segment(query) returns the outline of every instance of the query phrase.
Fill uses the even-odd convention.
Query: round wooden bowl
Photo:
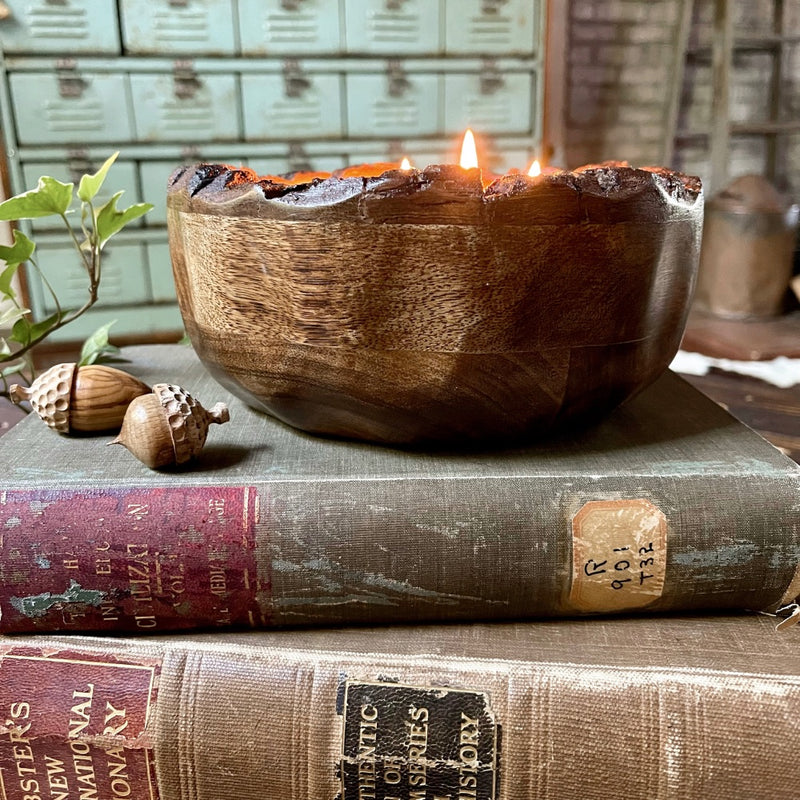
[[[435,165],[422,170],[374,169],[374,178],[352,173],[262,179],[250,170],[203,164],[176,170],[168,188],[169,238],[178,297],[187,332],[201,359],[221,383],[254,407],[308,432],[398,444],[508,440],[540,434],[565,424],[599,417],[653,381],[669,364],[679,346],[695,281],[704,206],[699,180],[668,171],[606,164],[536,177],[506,175],[483,187],[480,171]]]

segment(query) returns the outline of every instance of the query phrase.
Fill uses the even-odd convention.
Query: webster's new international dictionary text
[[[0,638],[0,779],[5,800],[115,798],[143,800],[491,800],[674,800],[796,800],[800,783],[797,749],[800,712],[800,638],[796,628],[778,633],[768,616],[650,617],[435,626],[236,632],[154,637],[21,636]]]

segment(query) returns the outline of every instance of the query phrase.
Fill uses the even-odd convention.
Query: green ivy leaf
[[[18,264],[11,264],[4,269],[0,274],[0,295],[5,298],[12,300],[17,296],[12,286],[13,279],[20,265]]]
[[[72,201],[74,184],[70,183],[66,184],[48,176],[42,176],[39,180],[36,188],[10,198],[0,204],[0,220],[8,221],[22,219],[30,219],[66,213]]]
[[[124,192],[120,191],[112,196],[109,201],[98,210],[96,218],[95,229],[99,242],[101,246],[128,223],[142,216],[152,209],[154,205],[147,203],[141,203],[135,204],[123,210],[117,210],[116,205],[117,201]]]
[[[26,365],[24,361],[20,361],[15,363],[10,366],[6,367],[0,371],[0,375],[4,378],[7,378],[13,375],[21,374]]]
[[[6,356],[11,355],[11,350],[10,346],[8,342],[4,337],[0,337],[0,356]]]
[[[30,313],[29,309],[23,308],[17,306],[11,305],[0,314],[0,328],[6,328],[15,326],[18,321],[26,315]]]
[[[20,317],[14,324],[9,338],[13,341],[25,346],[31,341],[39,337],[56,326],[62,317],[62,313],[56,312],[45,319],[35,323],[31,323],[27,317]]]
[[[108,158],[96,173],[92,174],[84,174],[80,180],[77,193],[80,200],[84,202],[89,202],[94,198],[101,187],[105,179],[109,169],[119,155],[118,150]]]
[[[18,266],[28,260],[35,250],[35,244],[25,234],[18,230],[14,230],[13,234],[14,238],[13,246],[0,245],[0,259],[4,260],[8,266]]]
[[[78,363],[79,366],[93,364],[103,357],[115,355],[120,352],[119,348],[109,343],[108,333],[110,328],[117,322],[114,320],[97,329],[84,341]]]

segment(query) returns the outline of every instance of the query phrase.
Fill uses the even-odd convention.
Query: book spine
[[[67,644],[40,646],[30,640],[21,645],[2,643],[0,701],[6,719],[0,737],[0,782],[4,800],[111,798],[115,800],[195,800],[202,798],[293,800],[509,800],[628,797],[743,800],[796,798],[800,768],[793,749],[800,698],[798,680],[732,671],[619,668],[607,663],[567,664],[461,658],[451,661],[423,655],[361,655],[333,652],[306,653],[286,647],[263,649],[166,647],[156,655],[110,645],[86,651]]]
[[[626,487],[609,477],[517,478],[280,482],[241,487],[175,487],[1,492],[0,501],[0,630],[7,632],[58,631],[165,631],[206,627],[302,625],[410,621],[502,619],[541,616],[718,608],[768,609],[781,601],[800,564],[800,494],[797,479],[715,478],[672,476],[650,476]]]

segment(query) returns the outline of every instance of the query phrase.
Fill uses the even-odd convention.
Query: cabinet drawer
[[[440,76],[433,74],[406,74],[399,68],[395,70],[391,69],[385,75],[361,74],[347,75],[348,118],[348,135],[359,137],[394,137],[432,135],[441,132],[439,113],[440,105]]]
[[[440,32],[440,3],[436,0],[370,0],[347,0],[345,4],[347,51],[353,53],[405,55],[410,54],[436,54],[441,51]]]
[[[147,257],[147,267],[151,291],[152,301],[158,303],[177,301],[168,242],[163,242],[150,242],[145,245]]]
[[[173,0],[120,0],[120,6],[123,42],[126,52],[132,54],[205,54],[219,56],[236,54],[236,43],[234,17],[231,0],[186,0],[180,3]]]
[[[112,242],[103,250],[102,265],[102,276],[97,307],[133,305],[150,302],[152,298],[149,278],[145,266],[143,246],[135,243],[116,243]],[[78,308],[88,299],[88,281],[86,273],[80,266],[76,252],[70,247],[58,247],[42,246],[37,249],[38,263],[53,288],[63,308]],[[42,291],[43,305],[46,312],[53,313],[55,307],[49,292]]]
[[[242,97],[245,140],[274,140],[323,138],[339,137],[343,135],[341,96],[341,80],[339,74],[310,74],[291,67],[282,73],[242,74]]]
[[[397,147],[395,142],[382,149],[372,149],[360,151],[353,151],[349,156],[348,160],[351,165],[382,163],[392,164],[398,167],[403,157],[408,157],[413,168],[423,170],[427,165],[448,163],[442,147],[442,152],[431,150],[419,151],[413,148]]]
[[[81,342],[103,325],[114,322],[110,332],[111,339],[115,342],[115,337],[128,337],[137,341],[146,341],[147,337],[157,334],[162,340],[165,333],[174,334],[174,341],[179,340],[183,325],[177,303],[167,304],[129,307],[101,308],[94,307],[73,322],[52,334],[48,340],[52,342]]]
[[[163,160],[165,161],[148,161],[139,163],[139,174],[141,185],[142,195],[146,202],[152,203],[154,207],[146,216],[146,221],[148,226],[166,225],[167,220],[166,213],[166,195],[168,178],[180,162]]]
[[[128,89],[126,76],[77,72],[72,69],[50,73],[18,73],[10,75],[9,81],[16,119],[18,142],[23,145],[32,144],[84,145],[90,143],[128,141],[133,137],[133,128],[128,112]]]
[[[445,110],[448,132],[455,133],[469,126],[479,133],[525,133],[533,130],[532,110],[535,106],[533,74],[527,73],[496,73],[488,71],[480,74],[449,74],[444,76],[445,94]]]
[[[448,54],[497,55],[531,55],[537,51],[535,43],[538,32],[538,21],[541,7],[540,0],[446,0],[446,50]]]
[[[177,72],[173,74],[134,74],[130,76],[137,141],[201,142],[235,140],[241,136],[239,126],[239,98],[237,77],[231,74],[203,74]]]
[[[29,53],[34,54],[116,54],[120,52],[120,43],[117,22],[117,8],[115,0],[4,0],[10,11],[9,16],[0,22],[0,41],[5,54]]]
[[[526,173],[536,155],[525,149],[515,149],[503,150],[490,146],[486,156],[486,161],[485,168],[490,172],[500,175],[508,173],[509,170],[515,169]]]
[[[342,48],[340,26],[339,0],[238,0],[241,52],[246,55],[286,55],[295,57],[303,55],[338,54]]]
[[[97,172],[103,161],[90,163],[80,160],[25,163],[21,166],[25,188],[36,187],[39,176],[48,175],[60,181],[74,183],[76,188],[83,174]],[[126,193],[118,200],[117,207],[122,208],[141,201],[137,180],[135,163],[118,159],[110,169],[107,179],[93,202],[95,209],[106,203],[115,192],[122,190]],[[55,228],[63,231],[63,224],[59,217],[45,217],[33,220],[34,227],[42,230]],[[79,202],[75,201],[71,207],[75,214],[71,220],[74,226],[79,225]],[[143,217],[131,224],[136,225],[143,225]]]

